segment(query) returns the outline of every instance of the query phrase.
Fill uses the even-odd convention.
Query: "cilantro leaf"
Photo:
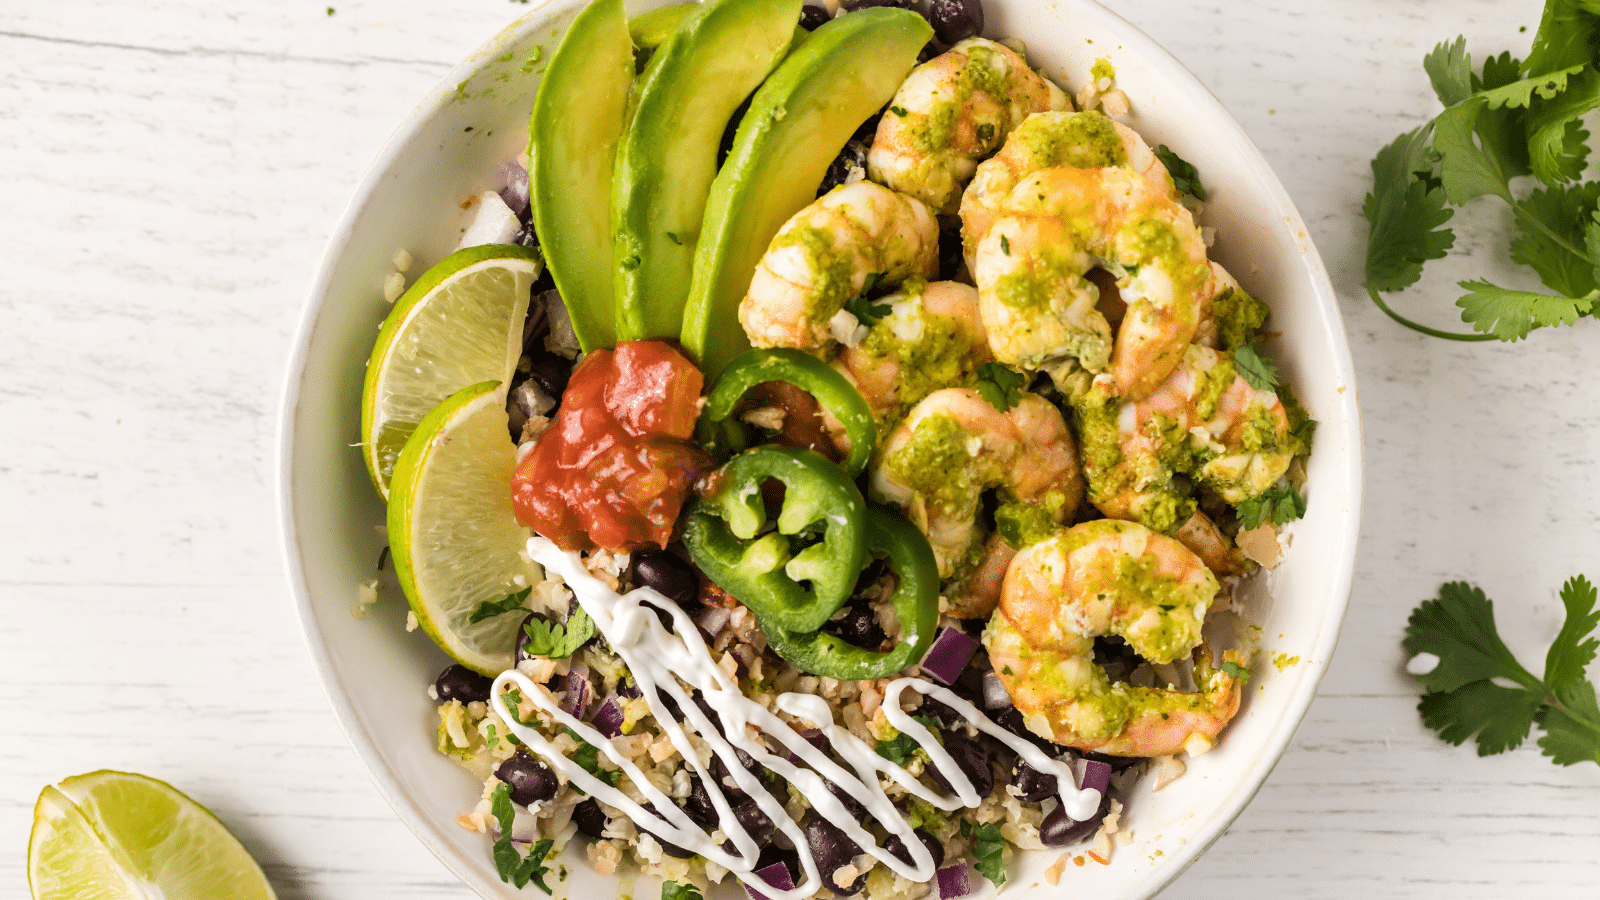
[[[1596,610],[1597,590],[1588,580],[1580,576],[1570,579],[1560,591],[1566,614],[1561,630],[1547,653],[1544,679],[1537,678],[1523,668],[1498,635],[1493,616],[1493,605],[1480,590],[1460,582],[1442,585],[1438,599],[1425,601],[1411,614],[1404,645],[1410,653],[1432,653],[1439,659],[1433,670],[1421,675],[1427,691],[1418,708],[1424,723],[1453,745],[1475,737],[1480,756],[1498,753],[1521,745],[1535,722],[1544,732],[1537,743],[1555,764],[1570,765],[1586,761],[1600,762],[1600,711],[1594,684],[1585,679],[1585,670],[1600,650],[1600,610]]]
[[[584,740],[579,734],[567,727],[563,732],[581,745],[571,755],[570,759],[591,775],[612,787],[616,787],[624,773],[619,769],[606,769],[600,764],[598,748]],[[572,786],[581,794],[583,789]]]
[[[1224,660],[1221,664],[1221,668],[1224,673],[1230,677],[1235,679],[1241,683],[1248,681],[1252,674],[1251,670],[1238,664],[1230,660]]]
[[[1584,681],[1586,668],[1593,662],[1600,647],[1600,638],[1593,635],[1600,626],[1600,610],[1596,609],[1597,592],[1595,586],[1581,575],[1570,579],[1564,584],[1560,593],[1565,609],[1565,619],[1562,627],[1547,654],[1545,666],[1545,681],[1558,691],[1564,686]]]
[[[1600,297],[1600,291],[1593,291],[1582,297],[1556,296],[1502,288],[1481,279],[1458,283],[1470,292],[1458,300],[1457,304],[1462,310],[1462,320],[1471,324],[1476,331],[1493,335],[1504,341],[1515,341],[1526,337],[1534,328],[1559,325],[1573,325],[1578,318],[1591,312]]]
[[[884,273],[868,273],[861,290],[856,296],[847,299],[843,307],[863,325],[870,327],[891,311],[891,306],[884,304],[873,304],[866,297],[881,279]]]
[[[1464,37],[1458,36],[1452,44],[1440,43],[1424,57],[1423,66],[1441,103],[1446,107],[1453,106],[1468,98],[1473,92],[1473,75]]]
[[[1539,680],[1520,665],[1498,634],[1493,613],[1493,604],[1480,589],[1460,581],[1441,585],[1438,598],[1425,601],[1410,615],[1404,646],[1412,654],[1428,652],[1440,657],[1439,665],[1422,678],[1429,692],[1452,692],[1471,682],[1498,677],[1509,679],[1526,687],[1539,684]]]
[[[1180,192],[1192,196],[1201,201],[1206,201],[1206,192],[1195,167],[1162,144],[1157,147],[1154,152],[1159,161],[1163,164],[1172,178],[1175,186]]]
[[[976,373],[979,380],[976,386],[982,398],[997,410],[1004,412],[1016,406],[1021,400],[1022,388],[1026,380],[1023,375],[1010,369],[1002,364],[990,362],[979,365]]]
[[[1001,834],[999,826],[994,823],[986,823],[973,829],[975,866],[982,875],[997,887],[1004,884],[1007,878],[1004,866],[1003,855],[1006,842]]]
[[[1519,688],[1504,687],[1487,680],[1478,680],[1450,692],[1429,692],[1417,705],[1424,724],[1438,732],[1441,739],[1458,746],[1475,735],[1479,756],[1493,755],[1517,747],[1527,738],[1539,709],[1539,695]]]
[[[1600,182],[1589,182],[1581,185],[1540,189],[1534,191],[1514,209],[1515,220],[1521,235],[1509,245],[1512,261],[1534,268],[1542,282],[1553,291],[1571,297],[1582,296],[1597,287],[1595,264],[1600,254],[1593,261],[1585,247],[1587,226],[1593,227],[1600,204]]]
[[[1285,483],[1281,485],[1275,485],[1259,496],[1245,499],[1236,506],[1240,527],[1247,530],[1257,528],[1268,520],[1275,524],[1281,524],[1304,517],[1306,503],[1293,485]]]
[[[565,624],[553,623],[539,617],[534,617],[525,622],[523,628],[523,649],[527,654],[555,659],[569,657],[596,635],[596,626],[583,608],[579,606],[572,611]]]
[[[1439,175],[1449,202],[1458,206],[1478,196],[1495,195],[1510,203],[1515,202],[1508,183],[1512,178],[1526,173],[1526,145],[1520,140],[1522,112],[1508,107],[1492,108],[1480,94],[1449,108],[1436,117],[1432,148],[1440,154]]]
[[[878,742],[875,749],[879,756],[899,766],[904,766],[920,748],[919,743],[909,734],[902,732],[889,739]],[[932,730],[937,724],[930,716],[914,716],[913,720]]]
[[[526,857],[522,856],[512,841],[512,832],[515,815],[507,783],[496,784],[491,800],[491,812],[499,826],[499,834],[494,843],[492,853],[497,871],[503,882],[509,882],[519,889],[531,882],[549,896],[552,892],[544,879],[549,870],[545,862],[554,842],[548,838],[534,843]]]
[[[1365,269],[1367,286],[1376,291],[1388,292],[1401,290],[1419,280],[1424,262],[1444,257],[1455,241],[1453,231],[1441,228],[1455,213],[1446,207],[1444,191],[1420,177],[1418,172],[1431,172],[1433,159],[1429,144],[1432,128],[1431,124],[1403,134],[1377,153],[1371,164],[1374,176],[1374,189],[1366,198],[1362,210],[1370,225]]]
[[[1533,174],[1547,185],[1580,178],[1588,159],[1587,130],[1583,128],[1582,115],[1600,108],[1600,73],[1593,69],[1585,69],[1568,80],[1566,91],[1549,102],[1534,104],[1527,117],[1528,146]]]
[[[1557,693],[1557,699],[1563,706],[1545,706],[1540,710],[1537,722],[1546,733],[1537,741],[1543,752],[1556,764],[1565,766],[1587,761],[1600,763],[1600,706],[1597,702],[1594,684],[1580,680],[1566,690]]]
[[[661,900],[703,900],[703,896],[697,886],[691,883],[682,884],[672,881],[665,881],[662,886]]]
[[[474,624],[489,618],[511,612],[525,609],[525,602],[531,591],[531,586],[506,596],[503,600],[495,601],[483,601],[474,610],[468,620],[469,624]]]
[[[1259,345],[1255,342],[1249,342],[1235,351],[1233,362],[1237,373],[1253,387],[1259,390],[1275,390],[1278,384],[1276,366],[1260,352]]]

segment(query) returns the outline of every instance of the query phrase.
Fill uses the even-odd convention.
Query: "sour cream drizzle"
[[[639,828],[717,863],[773,900],[804,900],[825,884],[801,826],[740,762],[736,748],[788,781],[814,808],[864,850],[900,876],[924,882],[935,877],[934,859],[879,784],[880,773],[941,811],[978,806],[984,799],[928,729],[900,709],[900,696],[908,689],[933,697],[1012,749],[1032,768],[1057,777],[1066,814],[1080,822],[1093,815],[1102,797],[1097,789],[1078,790],[1075,769],[1002,728],[950,690],[922,679],[900,678],[887,685],[883,708],[890,723],[915,740],[956,791],[954,797],[931,789],[905,769],[879,756],[871,745],[834,723],[832,707],[816,695],[785,693],[776,698],[777,709],[816,725],[835,754],[851,768],[840,766],[777,715],[748,699],[713,659],[691,617],[653,589],[639,588],[621,596],[587,572],[579,555],[565,552],[537,535],[527,544],[530,557],[561,577],[632,674],[657,723],[702,782],[735,852],[729,853],[597,730],[563,710],[546,691],[516,670],[505,671],[493,682],[492,706],[522,743],[590,795],[625,813]],[[738,820],[721,785],[701,762],[681,722],[668,713],[662,695],[669,696],[687,722],[722,762],[727,773],[797,849],[803,872],[800,885],[782,891],[753,875],[760,847]],[[627,776],[653,809],[645,808],[561,754],[539,731],[520,723],[502,696],[512,686],[549,717],[600,750]],[[865,807],[869,816],[898,837],[913,859],[909,865],[884,849],[827,787],[830,782]],[[719,730],[679,681],[698,691],[722,721]],[[749,736],[750,726],[785,750],[780,756]],[[674,625],[669,631],[641,601],[670,612]]]

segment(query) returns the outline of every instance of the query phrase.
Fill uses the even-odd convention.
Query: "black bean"
[[[826,887],[841,895],[852,895],[859,892],[865,883],[866,873],[861,871],[848,885],[838,885],[834,877],[835,873],[846,866],[853,865],[860,852],[860,847],[839,828],[825,819],[816,818],[806,824],[805,829],[807,844],[816,862],[818,870]]]
[[[928,17],[939,40],[948,45],[981,33],[984,25],[984,13],[981,0],[931,0]]]
[[[435,684],[437,694],[441,701],[455,700],[464,703],[489,700],[493,680],[461,665],[457,664],[449,666],[440,673]]]
[[[667,855],[675,858],[684,859],[694,856],[694,852],[670,842],[655,834],[643,826],[638,826],[638,830],[643,833],[649,834],[662,846],[663,852]],[[657,811],[652,803],[643,803],[643,807],[653,813]]]
[[[683,799],[681,806],[692,821],[697,825],[709,831],[716,827],[720,817],[702,780],[696,775],[691,777],[689,795]]]
[[[945,734],[943,748],[953,759],[957,768],[972,784],[979,797],[987,797],[992,793],[994,786],[994,776],[990,764],[988,752],[978,740],[958,732],[952,731]],[[931,765],[927,771],[945,790],[953,790],[952,785],[937,765]]]
[[[822,6],[808,5],[802,6],[799,21],[799,26],[809,31],[814,30],[829,21],[830,17],[826,9]]]
[[[608,818],[601,810],[596,800],[589,798],[576,804],[572,813],[572,820],[577,826],[579,831],[591,839],[601,839],[608,822]]]
[[[1054,753],[1060,751],[1060,746],[1036,734],[1026,727],[1023,715],[1014,707],[1009,707],[990,715],[993,721],[1013,734],[1023,738],[1047,753]]]
[[[886,635],[869,605],[865,604],[848,606],[843,617],[826,622],[821,630],[825,633],[834,635],[854,646],[869,650],[878,650],[886,639]]]
[[[732,807],[735,818],[757,844],[767,843],[776,830],[776,826],[753,798],[747,796]]]
[[[692,565],[666,550],[648,547],[634,552],[632,560],[634,585],[654,589],[686,610],[691,610],[698,606],[699,577]]]
[[[928,850],[932,857],[936,868],[942,865],[945,857],[942,844],[929,833],[921,828],[917,828],[912,832]],[[908,865],[914,865],[911,855],[904,842],[898,834],[892,834],[885,841],[883,845],[884,849],[897,858]]]
[[[572,362],[544,349],[542,337],[529,342],[531,347],[525,349],[530,366],[528,378],[536,383],[548,395],[559,403],[569,381],[572,369]]]
[[[949,706],[934,698],[925,696],[917,710],[918,714],[932,717],[943,727],[948,728],[960,722],[965,721],[965,716]]]
[[[866,815],[866,807],[858,800],[844,789],[832,781],[827,781],[826,786],[827,791],[840,801],[851,815],[858,820],[864,819]]]
[[[1036,803],[1056,794],[1058,790],[1058,781],[1056,776],[1041,772],[1019,759],[1012,771],[1013,783],[1018,789],[1020,799],[1025,802]]]
[[[544,763],[519,748],[518,753],[500,764],[495,771],[496,777],[509,786],[510,799],[515,803],[526,806],[553,799],[559,787],[559,780],[553,771]]]
[[[1083,840],[1091,836],[1098,830],[1100,823],[1109,811],[1111,799],[1109,793],[1104,793],[1097,811],[1088,820],[1081,822],[1074,821],[1067,815],[1064,807],[1058,806],[1046,815],[1040,826],[1040,841],[1047,846],[1062,846]]]
[[[846,144],[837,157],[833,160],[825,174],[817,192],[818,198],[845,183],[853,171],[859,169],[864,173],[867,167],[867,155],[870,148],[870,142],[851,139]]]

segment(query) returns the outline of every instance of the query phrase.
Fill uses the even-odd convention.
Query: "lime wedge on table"
[[[396,575],[422,630],[453,658],[479,673],[494,675],[512,666],[514,637],[524,615],[512,611],[471,622],[472,616],[485,601],[498,602],[526,586],[537,569],[522,557],[529,533],[515,520],[510,488],[516,449],[509,435],[504,393],[496,381],[461,389],[422,420],[398,456],[391,484],[387,523]]]
[[[163,782],[140,775],[104,770],[65,779],[59,786],[45,787],[36,805],[28,853],[29,879],[33,900],[145,900],[154,896],[170,900],[271,900],[276,896],[256,862],[224,825],[205,808]]]
[[[485,245],[457,251],[427,271],[399,300],[383,324],[368,364],[363,391],[361,428],[368,470],[381,495],[386,496],[395,459],[418,422],[443,400],[464,387],[488,380],[508,382],[520,356],[522,332],[533,282],[543,269],[538,253],[515,245]]]

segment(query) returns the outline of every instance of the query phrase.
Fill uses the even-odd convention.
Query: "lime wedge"
[[[490,380],[508,382],[520,357],[522,332],[533,282],[543,269],[538,253],[515,245],[483,245],[457,251],[430,269],[402,295],[382,326],[368,364],[363,391],[361,428],[367,467],[380,494],[386,497],[395,459],[418,422],[447,397],[469,385]]]
[[[46,786],[36,805],[28,853],[29,879],[33,900],[145,900],[154,896],[170,900],[272,900],[276,896],[256,862],[225,826],[206,809],[166,783],[140,775],[104,770],[65,779],[59,786]]]
[[[515,446],[509,435],[504,393],[496,381],[467,387],[449,398],[422,420],[400,453],[393,472],[387,521],[395,572],[420,627],[452,658],[481,674],[494,675],[512,666],[515,634],[524,615],[511,611],[470,621],[484,602],[499,602],[528,585],[539,570],[523,556],[529,532],[515,520],[510,484],[515,464]]]

